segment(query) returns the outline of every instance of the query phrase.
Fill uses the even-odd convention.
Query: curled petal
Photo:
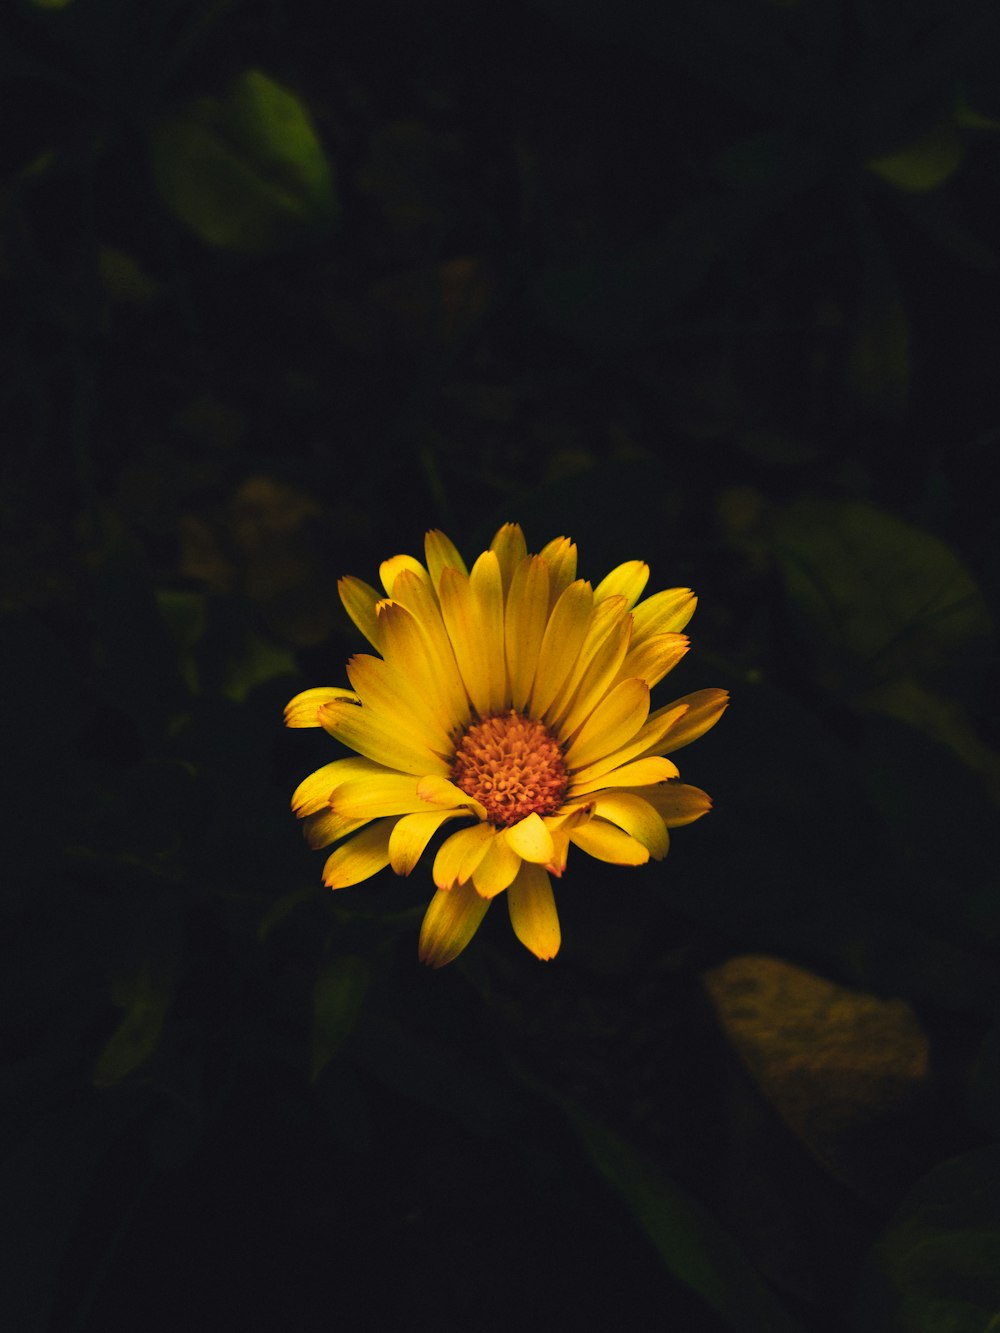
[[[308,776],[296,789],[292,798],[292,809],[301,818],[328,807],[330,798],[335,789],[349,779],[371,775],[383,774],[388,771],[382,766],[362,757],[349,757],[328,763]]]
[[[554,850],[552,859],[544,867],[556,877],[561,877],[565,869],[571,832],[582,824],[587,822],[593,817],[593,804],[579,804],[569,809],[568,812],[547,818],[545,822],[552,836]]]
[[[712,801],[708,794],[699,788],[678,782],[666,782],[655,787],[644,789],[639,793],[660,815],[668,828],[679,827],[689,824],[700,818],[712,808]]]
[[[544,865],[552,860],[554,852],[552,836],[544,821],[536,812],[531,814],[505,830],[503,837],[516,854],[526,861]]]
[[[669,846],[669,839],[664,819],[652,803],[642,795],[632,792],[602,792],[595,795],[593,807],[595,815],[616,825],[634,838],[646,848],[653,859],[660,860],[666,856]]]
[[[328,687],[320,687],[307,690],[295,696],[286,706],[284,712],[285,725],[290,728],[309,728],[323,726],[319,710],[323,707],[335,701],[344,700],[351,702],[358,702],[357,696],[351,690]]]
[[[601,861],[622,865],[643,865],[649,860],[650,852],[642,843],[615,825],[597,817],[574,830],[570,835],[570,840],[588,854]]]

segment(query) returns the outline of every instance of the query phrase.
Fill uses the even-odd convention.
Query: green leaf
[[[952,679],[966,658],[981,653],[992,632],[992,621],[979,588],[965,565],[945,542],[868,503],[807,498],[791,504],[778,519],[774,534],[774,551],[790,597],[828,649],[840,656],[840,669],[862,676],[859,682],[869,686],[902,676],[925,680]]]
[[[674,1277],[697,1292],[737,1333],[802,1333],[801,1325],[786,1311],[744,1255],[736,1241],[715,1220],[704,1207],[658,1173],[654,1167],[623,1140],[560,1097],[597,1171],[624,1201]]]
[[[355,1028],[370,982],[370,966],[365,959],[351,955],[341,955],[324,966],[316,980],[313,996],[313,1023],[311,1037],[311,1080],[315,1081]]]
[[[332,170],[306,109],[296,96],[258,70],[243,71],[223,99],[195,99],[178,113],[160,121],[153,131],[151,146],[155,186],[172,213],[209,245],[247,254],[265,254],[285,247],[307,232],[329,228],[338,213]]]
[[[173,993],[173,976],[161,965],[155,965],[147,959],[130,975],[116,980],[113,990],[113,998],[116,1004],[126,1009],[125,1015],[105,1046],[97,1062],[93,1078],[95,1086],[108,1087],[118,1083],[147,1060],[158,1044]]]
[[[872,1278],[862,1304],[862,1328],[900,1333],[995,1333],[1000,1327],[1000,1146],[995,1145],[949,1160],[930,1172],[913,1190],[874,1249]]]

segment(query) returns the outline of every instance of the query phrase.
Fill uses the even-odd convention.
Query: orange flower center
[[[546,725],[512,710],[508,713],[493,715],[469,726],[458,744],[451,776],[456,785],[484,805],[490,823],[499,828],[515,824],[533,812],[542,815],[552,814],[560,806],[568,785],[568,775],[561,747]]]

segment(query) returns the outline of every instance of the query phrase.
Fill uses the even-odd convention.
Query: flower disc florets
[[[543,816],[552,814],[559,808],[568,787],[568,774],[561,747],[545,724],[511,710],[507,713],[488,717],[469,726],[457,746],[451,781],[485,806],[489,823],[498,828],[509,827],[533,813]]]

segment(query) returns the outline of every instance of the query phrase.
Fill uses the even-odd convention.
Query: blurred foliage
[[[695,0],[405,6],[386,0],[351,15],[305,0],[14,0],[0,19],[0,71],[7,98],[0,164],[0,347],[6,469],[0,495],[8,827],[1,1190],[13,1218],[1,1324],[28,1333],[227,1327],[392,1329],[429,1310],[440,1325],[488,1333],[538,1318],[577,1325],[852,1333],[977,1333],[1000,1321],[1000,972],[1000,729],[995,702],[1000,564],[988,489],[1000,435],[995,373],[1000,333],[1000,11],[983,0]],[[653,564],[653,586],[692,585],[701,602],[672,692],[727,685],[734,706],[680,767],[716,800],[711,818],[678,833],[664,866],[635,872],[572,863],[558,891],[564,947],[544,968],[516,947],[497,909],[459,964],[432,975],[414,961],[428,873],[329,894],[286,808],[296,782],[331,756],[327,736],[280,730],[281,705],[300,687],[337,682],[358,641],[335,597],[340,574],[365,577],[437,524],[471,552],[508,518],[524,523],[532,547],[568,532],[590,579],[633,556]]]

